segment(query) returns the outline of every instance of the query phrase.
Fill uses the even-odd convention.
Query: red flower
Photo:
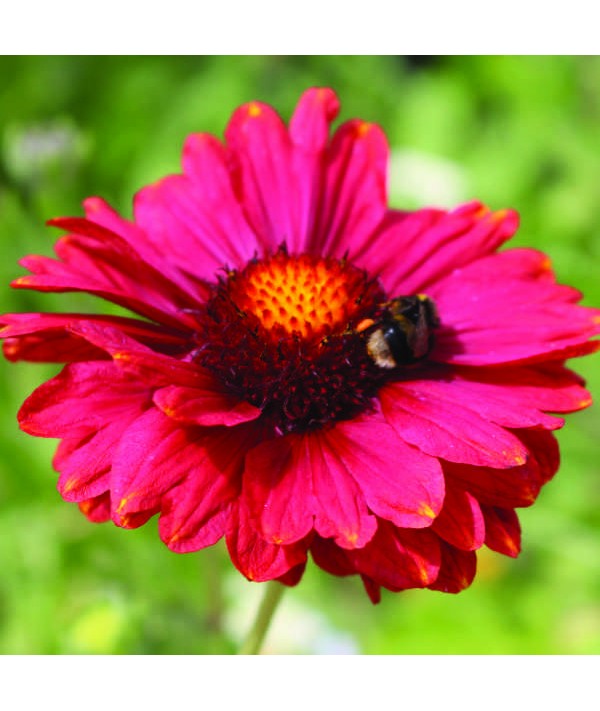
[[[564,421],[548,414],[579,410],[592,402],[580,379],[564,366],[565,359],[596,351],[600,342],[587,340],[600,331],[600,311],[578,306],[579,292],[556,283],[547,256],[531,249],[497,250],[517,229],[514,211],[492,212],[477,202],[453,210],[425,209],[410,214],[388,209],[386,192],[387,144],[379,127],[359,120],[347,121],[329,140],[329,126],[340,108],[332,90],[312,88],[302,96],[288,128],[268,105],[252,102],[235,111],[222,142],[207,134],[190,135],[184,147],[183,175],[169,176],[136,194],[133,223],[122,218],[98,197],[85,200],[86,218],[60,218],[49,222],[67,232],[56,244],[57,259],[30,255],[21,262],[30,272],[12,285],[42,291],[85,291],[121,305],[141,318],[72,314],[10,314],[3,317],[6,358],[67,363],[61,373],[35,390],[19,412],[19,423],[28,434],[61,439],[54,461],[60,493],[94,521],[112,520],[120,526],[133,529],[157,514],[161,539],[175,552],[196,551],[225,537],[232,561],[249,580],[298,582],[310,551],[317,565],[336,575],[360,574],[373,601],[379,600],[380,586],[396,591],[420,586],[455,593],[470,584],[475,572],[476,550],[484,545],[512,557],[519,552],[519,524],[514,509],[530,505],[558,467],[558,450],[553,433]]]

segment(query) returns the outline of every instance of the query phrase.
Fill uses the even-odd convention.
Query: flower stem
[[[243,655],[255,655],[259,653],[261,647],[274,613],[282,596],[285,586],[277,581],[270,581],[265,584],[265,591],[255,620],[245,640],[239,649],[238,654]]]

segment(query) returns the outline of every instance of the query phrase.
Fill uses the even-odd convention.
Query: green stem
[[[282,596],[285,586],[277,581],[270,581],[265,584],[265,592],[262,600],[255,620],[245,640],[239,649],[238,654],[243,655],[255,655],[259,653],[261,647],[274,613]]]

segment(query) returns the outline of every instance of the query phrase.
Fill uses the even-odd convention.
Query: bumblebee
[[[356,330],[364,334],[368,354],[378,367],[389,369],[414,363],[427,356],[433,345],[433,330],[439,326],[439,318],[434,302],[424,294],[397,297],[384,304],[376,319],[367,319],[359,324]]]

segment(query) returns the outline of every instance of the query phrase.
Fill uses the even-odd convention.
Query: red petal
[[[448,463],[444,465],[444,471],[474,496],[479,502],[497,505],[525,507],[531,505],[537,497],[542,484],[537,465],[531,460],[523,466],[506,469],[495,469]]]
[[[440,514],[433,523],[432,528],[438,535],[450,544],[462,550],[476,550],[484,544],[485,532],[484,518],[477,500],[470,494],[454,484],[447,484],[444,505]]]
[[[470,586],[475,576],[477,561],[475,552],[460,550],[442,541],[441,544],[441,565],[438,576],[434,583],[428,586],[430,589],[448,593],[457,593]]]
[[[112,362],[98,362],[67,364],[60,374],[38,387],[23,404],[18,415],[20,427],[31,435],[46,437],[84,438],[111,423],[126,420],[142,411],[150,404],[150,394],[144,386],[123,376]]]
[[[128,527],[130,514],[160,507],[161,497],[187,476],[204,477],[207,465],[206,430],[197,427],[185,428],[153,407],[126,429],[115,453],[111,473],[113,520],[117,525]],[[210,464],[210,473],[215,471]]]
[[[306,566],[306,561],[290,569],[287,573],[277,578],[279,582],[287,586],[292,587],[299,583],[304,573]]]
[[[303,435],[291,435],[264,442],[249,453],[245,473],[244,496],[257,527],[267,539],[276,543],[292,543],[305,537],[314,528],[322,537],[334,537],[337,544],[345,548],[360,547],[372,537],[376,527],[375,518],[370,515],[359,487],[339,459],[329,440],[320,431]]]
[[[183,480],[167,492],[161,499],[161,515],[159,521],[160,538],[175,552],[195,551],[214,543],[226,533],[231,502],[238,496],[245,457],[249,448],[255,444],[259,433],[255,427],[237,427],[235,431],[223,428],[216,429],[203,439],[187,446],[187,463],[182,466]],[[177,460],[172,465],[178,467]]]
[[[511,557],[517,557],[521,548],[521,530],[519,521],[517,515],[514,510],[495,507],[491,507],[483,505],[482,510],[485,520],[485,526],[486,530],[485,543],[490,549]]]
[[[180,422],[208,426],[220,425],[233,426],[256,419],[262,413],[259,409],[229,393],[222,388],[217,380],[209,387],[201,388],[170,385],[157,391],[154,395],[154,402],[165,414]]]
[[[74,326],[83,321],[114,327],[142,343],[162,351],[180,350],[182,345],[182,336],[159,326],[134,319],[112,316],[103,316],[83,314],[61,314],[26,313],[22,314],[4,314],[0,319],[0,323],[5,324],[0,330],[0,338],[10,339],[4,343],[5,356],[10,360],[27,360],[40,362],[71,362],[87,360],[98,360],[106,357],[104,352],[70,331],[70,327]]]
[[[531,452],[536,464],[539,476],[542,484],[547,483],[555,475],[558,470],[560,462],[560,455],[558,443],[555,436],[549,432],[530,430],[523,430],[518,433],[521,439]]]
[[[210,374],[191,362],[183,361],[155,351],[134,340],[117,328],[92,322],[82,321],[71,326],[70,330],[111,355],[120,370],[149,385],[157,387],[174,384],[204,388],[211,388],[214,384],[214,379]]]
[[[418,587],[424,587],[430,584],[436,579],[440,566],[440,546],[438,537],[430,530],[399,529],[384,521],[380,521],[377,532],[372,540],[363,548],[346,552],[347,556],[358,572],[371,578],[374,582],[394,591]]]
[[[318,566],[327,572],[337,576],[347,576],[358,573],[348,558],[347,551],[334,543],[332,539],[325,539],[315,535],[311,544],[310,551],[314,561]]]
[[[261,582],[280,578],[288,573],[293,568],[306,562],[308,543],[302,541],[289,545],[278,545],[268,542],[258,534],[250,522],[247,512],[243,504],[235,504],[232,509],[227,537],[227,545],[233,563],[250,581]]]
[[[361,575],[361,578],[366,591],[370,599],[373,604],[378,604],[381,600],[381,586],[367,576]]]
[[[358,484],[370,509],[377,515],[401,527],[420,528],[429,526],[441,510],[444,496],[444,479],[439,462],[409,445],[399,438],[390,426],[371,417],[337,423],[335,428],[323,431],[322,435],[341,465]]]
[[[516,437],[502,428],[487,421],[469,408],[469,401],[460,397],[460,391],[456,389],[456,394],[449,394],[447,385],[433,380],[421,380],[390,384],[382,388],[379,393],[383,415],[402,439],[430,455],[450,461],[497,468],[505,468],[525,463],[528,451]]]

